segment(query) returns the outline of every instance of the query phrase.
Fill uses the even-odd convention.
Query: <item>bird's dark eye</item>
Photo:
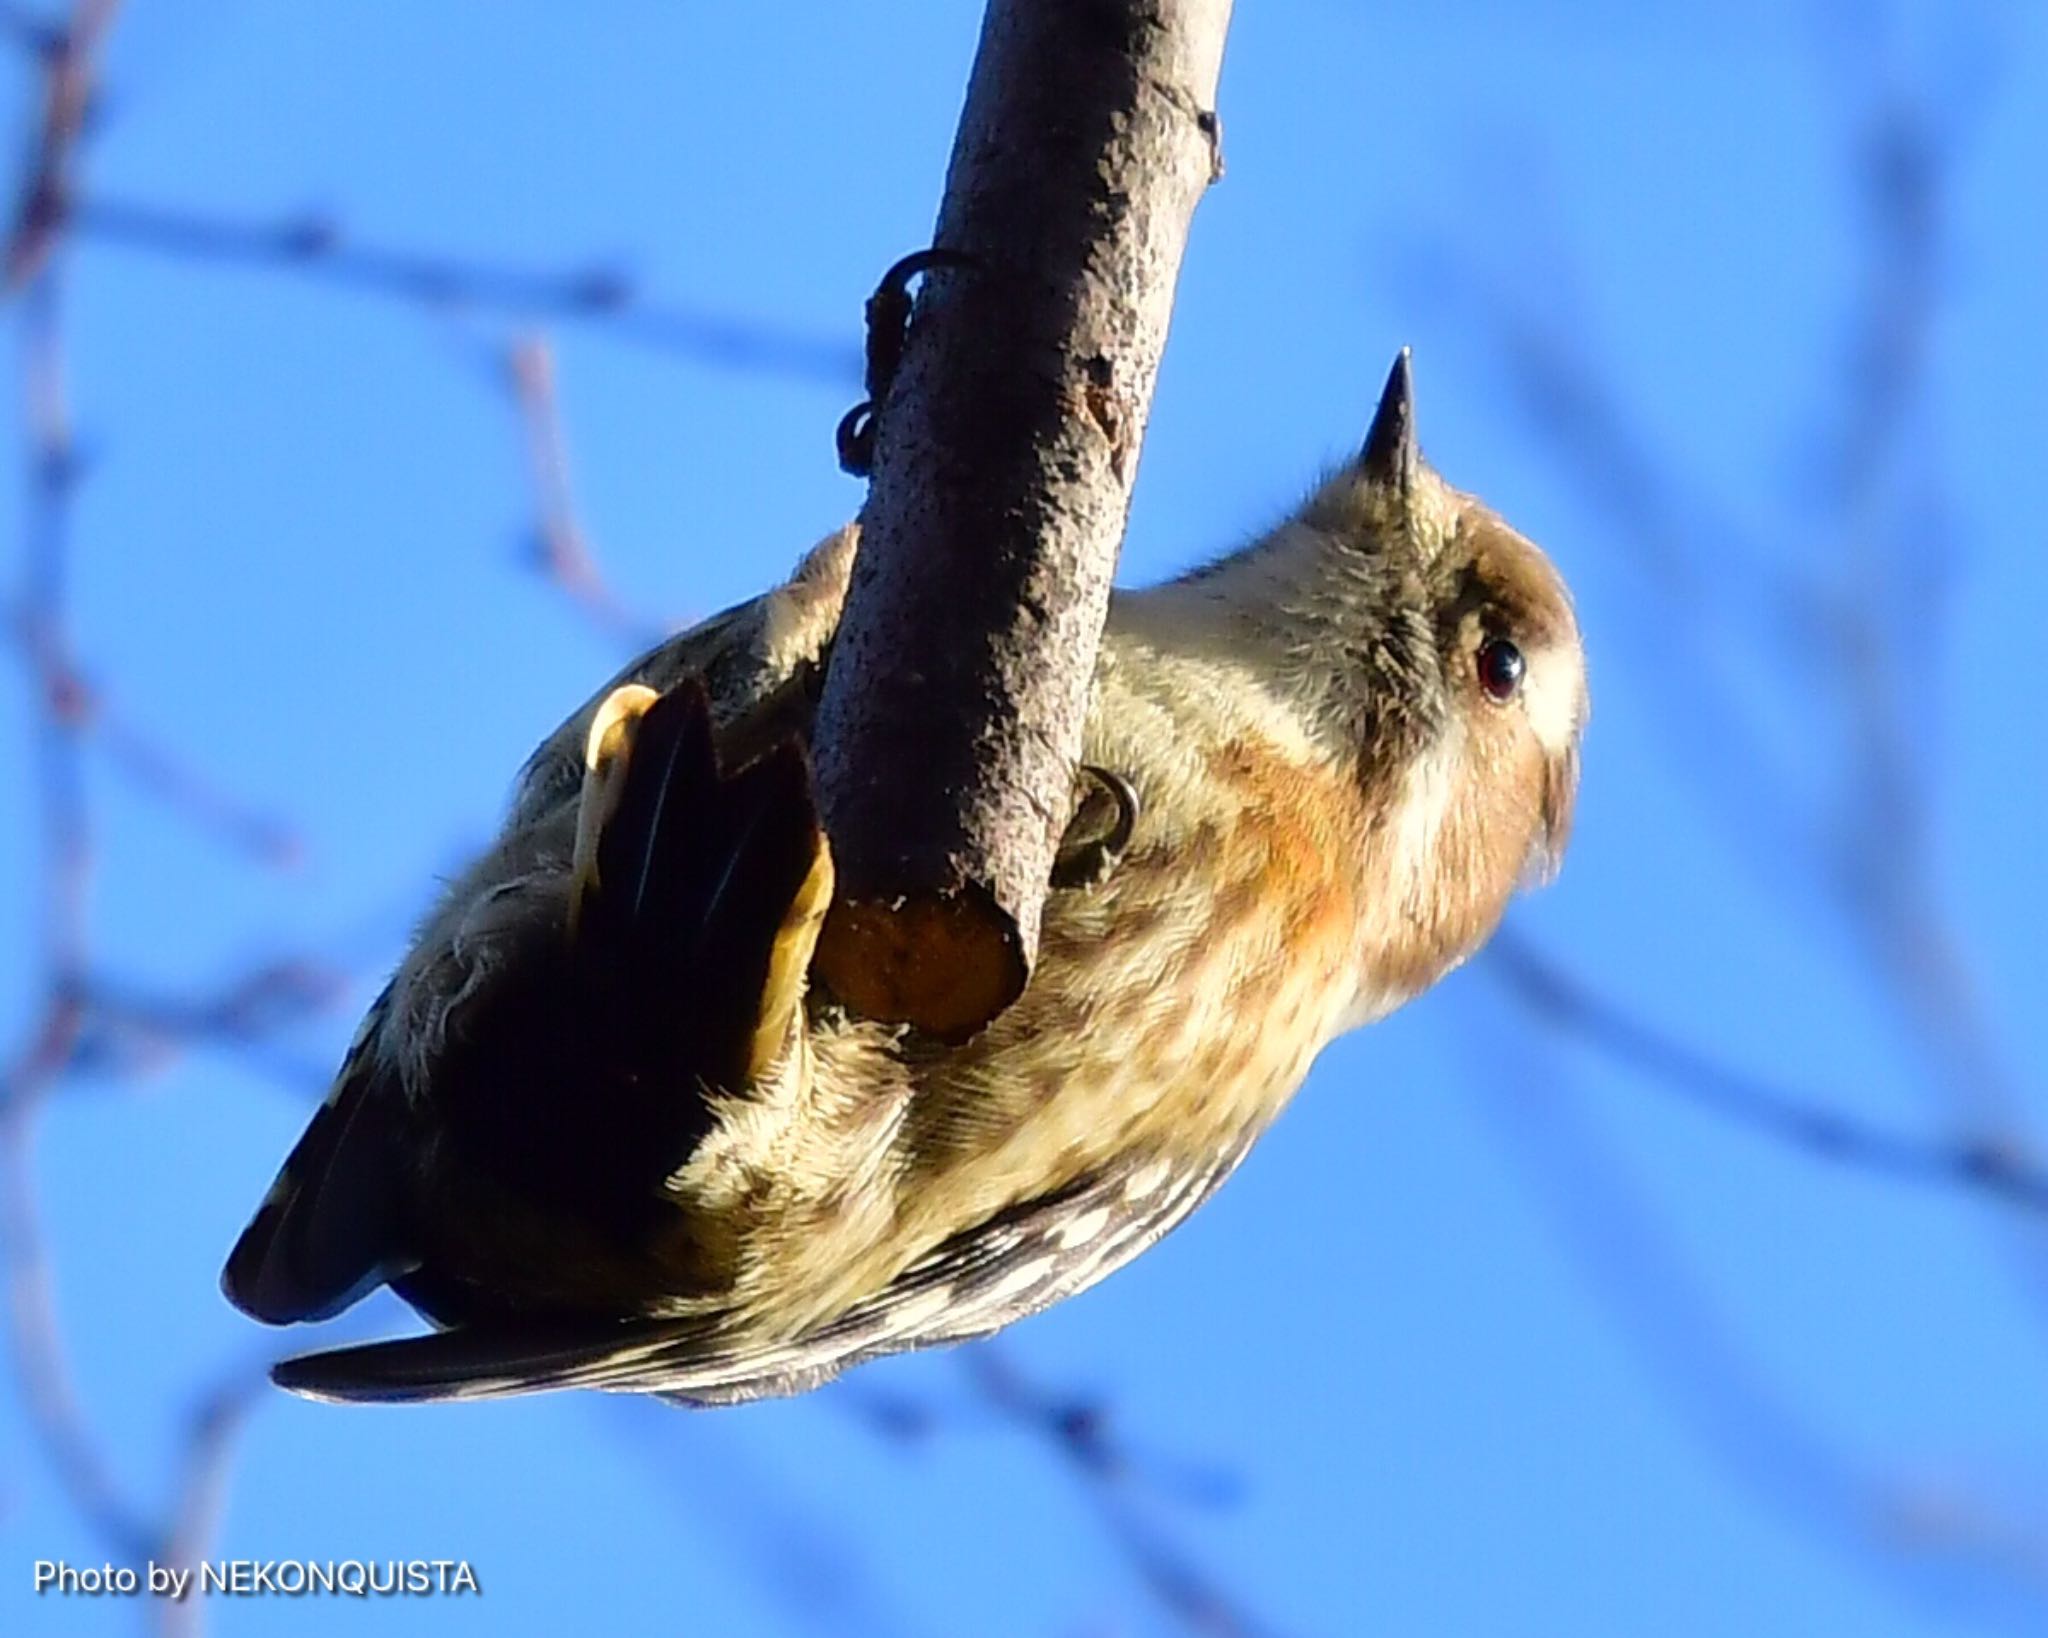
[[[1477,653],[1477,667],[1479,679],[1486,693],[1494,700],[1504,702],[1512,698],[1520,686],[1526,670],[1526,663],[1522,651],[1512,642],[1500,636],[1485,641]]]

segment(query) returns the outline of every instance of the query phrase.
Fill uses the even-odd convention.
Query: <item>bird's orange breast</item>
[[[1048,910],[1037,971],[1023,998],[982,1037],[925,1068],[905,1134],[905,1159],[920,1180],[906,1198],[938,1199],[955,1190],[1000,1209],[1027,1191],[1054,1186],[1135,1149],[1220,1150],[1277,1113],[1356,995],[1360,836],[1357,801],[1336,769],[1302,765],[1253,740],[1232,740],[1207,752],[1206,810],[1187,823],[1143,824],[1133,847],[1101,889],[1055,897]]]

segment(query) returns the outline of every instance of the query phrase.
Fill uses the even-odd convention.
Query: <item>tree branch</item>
[[[856,566],[818,719],[818,779],[839,875],[839,897],[819,951],[819,969],[839,996],[866,1012],[954,1038],[973,1032],[1014,1000],[1028,979],[1052,857],[1066,819],[1110,584],[1191,215],[1219,168],[1214,100],[1230,0],[990,0],[949,173],[936,242],[973,263],[931,274],[894,385],[877,410],[876,463]]]

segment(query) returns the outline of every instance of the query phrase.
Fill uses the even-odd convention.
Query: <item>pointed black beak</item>
[[[1420,458],[1415,432],[1410,350],[1403,346],[1394,362],[1359,457],[1359,465],[1367,480],[1405,494],[1412,489]]]

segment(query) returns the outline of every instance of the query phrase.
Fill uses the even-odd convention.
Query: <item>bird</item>
[[[861,1015],[833,994],[812,961],[835,900],[831,848],[811,783],[807,741],[860,533],[856,522],[825,538],[782,585],[663,642],[627,666],[541,744],[524,767],[499,836],[442,894],[365,1019],[334,1083],[226,1262],[224,1294],[254,1319],[278,1325],[327,1319],[387,1284],[433,1329],[279,1361],[278,1385],[333,1401],[439,1401],[575,1388],[651,1393],[697,1407],[805,1392],[867,1358],[986,1335],[1098,1282],[1183,1222],[1237,1167],[1331,1041],[1417,997],[1485,943],[1515,892],[1554,875],[1570,835],[1589,700],[1582,640],[1567,584],[1542,550],[1424,460],[1417,441],[1410,356],[1401,350],[1362,442],[1276,529],[1178,579],[1112,596],[1035,970],[1021,997],[972,1039],[947,1042]]]

